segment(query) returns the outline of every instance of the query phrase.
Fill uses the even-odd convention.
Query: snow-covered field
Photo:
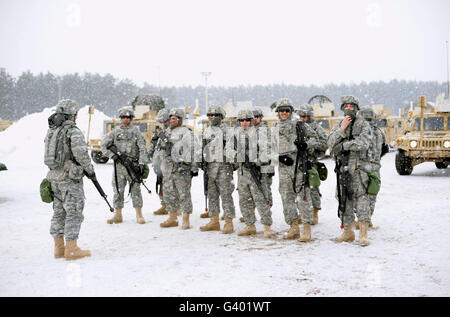
[[[192,192],[194,211],[191,221],[192,229],[169,228],[163,229],[159,225],[167,216],[155,216],[152,212],[160,206],[158,196],[143,191],[144,203],[143,212],[147,223],[143,225],[136,224],[130,198],[124,209],[124,223],[110,226],[105,222],[112,215],[90,181],[85,179],[86,201],[79,242],[80,246],[91,250],[93,256],[75,261],[53,258],[53,240],[49,233],[52,207],[40,201],[39,184],[48,171],[43,163],[43,141],[47,127],[47,117],[53,112],[47,109],[42,112],[25,117],[0,134],[0,161],[7,165],[8,170],[0,173],[0,296],[217,296],[221,297],[338,296],[450,296],[450,168],[439,170],[430,162],[415,167],[412,176],[400,176],[395,172],[394,162],[395,152],[388,153],[382,160],[382,184],[373,221],[376,230],[369,231],[370,247],[360,247],[358,242],[337,244],[329,240],[340,234],[334,190],[335,185],[334,162],[328,159],[324,161],[329,171],[329,177],[321,186],[323,200],[318,225],[312,227],[313,242],[302,244],[295,240],[283,240],[282,236],[288,229],[283,217],[277,175],[274,180],[273,226],[276,236],[272,239],[263,239],[261,223],[257,222],[257,237],[238,237],[236,233],[225,235],[219,232],[201,232],[198,228],[209,220],[198,218],[204,209],[202,174],[194,178]],[[112,203],[112,163],[95,166],[98,180]],[[104,114],[95,112],[91,136],[100,137]],[[80,111],[78,125],[87,133],[87,107]],[[154,173],[146,183],[154,189]],[[243,228],[244,224],[234,220],[235,230]],[[238,195],[235,190],[234,196],[239,218]]]

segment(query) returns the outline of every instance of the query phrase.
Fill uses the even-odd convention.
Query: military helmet
[[[222,119],[226,117],[226,113],[224,109],[221,106],[217,105],[212,105],[208,108],[207,112],[207,116],[213,114],[220,114],[222,117]]]
[[[78,113],[79,109],[79,105],[74,101],[70,99],[62,99],[64,100],[60,100],[56,106],[56,113],[60,113],[65,114],[70,116],[74,116]]]
[[[359,99],[356,97],[352,95],[346,95],[341,97],[341,110],[344,110],[344,106],[347,104],[353,104],[358,111],[360,108],[359,103]]]
[[[132,108],[128,106],[126,106],[119,109],[119,118],[125,117],[129,117],[134,118],[135,116],[134,112]]]
[[[373,109],[369,106],[364,106],[363,108],[362,106],[359,112],[361,116],[365,119],[370,122],[376,120],[376,115]]]
[[[309,104],[305,103],[300,106],[298,111],[297,113],[301,116],[306,116],[313,117],[313,107]]]
[[[174,108],[170,110],[169,117],[174,116],[176,116],[182,120],[184,119],[185,115],[185,113],[183,109],[175,108]]]
[[[157,122],[162,123],[163,123],[169,120],[170,119],[169,115],[169,111],[168,110],[164,108],[164,109],[159,110],[155,119]]]
[[[259,108],[255,108],[254,107],[253,112],[254,117],[263,117],[263,113],[261,109]]]
[[[244,109],[245,110],[240,110],[237,115],[237,119],[239,120],[252,119],[254,118],[254,115],[252,110],[248,110]]]
[[[280,109],[286,108],[290,108],[290,111],[293,112],[294,110],[294,108],[291,101],[287,98],[281,98],[277,103],[277,105],[275,109],[275,112],[279,112]]]

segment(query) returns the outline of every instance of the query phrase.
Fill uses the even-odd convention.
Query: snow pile
[[[0,161],[8,166],[14,165],[17,163],[25,161],[34,166],[40,166],[44,167],[43,161],[44,153],[44,141],[46,133],[48,129],[48,117],[54,113],[56,107],[49,107],[38,113],[31,114],[22,118],[0,133]],[[103,112],[96,110],[91,117],[90,138],[103,138],[103,121],[111,118],[106,116]],[[76,123],[85,136],[87,135],[89,119],[88,108],[90,107],[86,106],[79,110]]]

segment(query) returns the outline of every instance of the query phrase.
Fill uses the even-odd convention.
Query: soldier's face
[[[121,122],[123,126],[129,126],[131,121],[131,117],[127,116],[123,116],[125,117],[121,117]]]
[[[170,120],[168,120],[163,123],[163,124],[165,127],[169,126],[170,122]]]
[[[300,120],[306,122],[308,121],[309,117],[310,116],[300,116]]]
[[[176,116],[171,116],[170,119],[170,125],[172,129],[178,127],[180,124],[181,120]]]
[[[249,119],[239,119],[239,121],[240,127],[241,127],[245,128],[250,127],[251,121],[253,120]]]
[[[255,116],[252,120],[253,125],[258,125],[261,121],[261,117],[259,116]]]
[[[354,110],[355,108],[354,109],[354,105],[350,104],[347,104],[344,106],[344,110]]]
[[[279,111],[279,115],[282,121],[283,120],[287,120],[289,118],[290,114],[290,110],[286,110],[284,109]]]

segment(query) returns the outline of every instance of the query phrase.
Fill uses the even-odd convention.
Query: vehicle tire
[[[91,151],[91,156],[94,162],[98,164],[105,164],[109,159],[109,158],[103,155],[102,152],[96,151]]]
[[[443,169],[447,168],[448,164],[447,164],[443,162],[435,162],[436,167],[439,169]]]
[[[397,171],[399,175],[409,175],[413,172],[413,167],[411,163],[411,159],[406,155],[405,151],[401,150],[399,150],[396,155],[395,160],[395,166]]]

